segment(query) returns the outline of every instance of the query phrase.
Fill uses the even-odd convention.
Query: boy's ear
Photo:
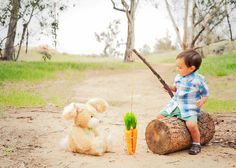
[[[197,68],[193,65],[190,67],[192,71],[193,71]]]

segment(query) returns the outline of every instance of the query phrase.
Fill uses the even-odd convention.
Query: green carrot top
[[[127,112],[124,117],[124,122],[127,130],[128,130],[132,129],[130,128],[135,129],[137,125],[137,119],[136,115],[132,112]]]

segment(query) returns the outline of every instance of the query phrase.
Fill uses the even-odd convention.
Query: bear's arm
[[[92,137],[91,137],[84,132],[83,130],[76,128],[71,132],[71,135],[75,144],[77,145],[75,146],[81,150],[86,151],[91,149],[91,143]]]

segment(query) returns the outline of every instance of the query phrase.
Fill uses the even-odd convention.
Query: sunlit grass
[[[125,64],[121,62],[97,62],[99,63],[93,62],[83,62],[73,63],[67,62],[63,63],[55,62],[23,62],[1,62],[0,65],[0,82],[3,81],[19,81],[24,80],[28,81],[43,80],[51,79],[54,77],[56,72],[61,72],[71,70],[78,71],[82,72],[88,70],[124,70],[130,68],[130,64]]]
[[[236,53],[230,53],[220,56],[210,56],[203,60],[203,61],[202,65],[200,69],[200,73],[204,74],[208,74],[214,76],[226,76],[232,74],[236,74]]]
[[[162,53],[152,54],[146,57],[147,61],[150,61],[148,62],[158,64],[163,63],[173,63],[174,65],[176,56],[180,51],[176,50],[175,51],[165,52],[167,53]]]
[[[46,105],[46,101],[41,97],[40,96],[35,94],[35,93],[25,91],[17,90],[9,90],[5,91],[1,90],[0,93],[0,98],[1,96],[0,103],[0,107],[6,106],[23,107],[33,107],[44,106]]]
[[[211,99],[210,98],[204,106],[204,111],[211,112],[236,112],[236,100],[222,100],[214,98]]]
[[[135,63],[125,63],[121,60],[105,57],[83,57],[64,54],[58,54],[53,57],[51,61],[47,62],[40,61],[41,56],[37,53],[33,53],[37,56],[37,62],[32,62],[33,58],[26,61],[12,62],[0,62],[0,87],[2,83],[4,87],[0,88],[0,116],[3,114],[4,108],[8,106],[17,107],[33,107],[44,106],[48,103],[61,106],[66,100],[63,99],[62,95],[52,94],[50,88],[42,88],[39,95],[33,91],[17,89],[13,89],[16,84],[34,81],[38,82],[52,80],[68,80],[72,79],[78,81],[84,78],[84,72],[91,71],[100,71],[107,70],[116,72],[121,70],[123,71],[134,70],[141,67],[146,67],[138,57],[135,57]],[[230,53],[220,56],[210,56],[203,59],[203,63],[200,69],[200,73],[206,76],[206,78],[210,76],[212,80],[216,81],[216,84],[211,84],[210,91],[212,94],[208,101],[204,107],[204,111],[211,112],[236,112],[236,104],[235,99],[229,98],[226,95],[227,100],[218,98],[219,94],[217,93],[225,94],[224,89],[232,90],[232,93],[236,91],[235,87],[231,86],[232,80],[228,81],[231,84],[226,86],[224,81],[218,80],[221,76],[234,75],[236,74],[236,53]],[[144,57],[152,64],[161,64],[163,63],[174,64],[176,55],[177,55],[178,51],[175,52],[159,54]],[[113,106],[119,106],[122,104],[122,100],[119,102],[113,102]],[[10,87],[7,87],[9,82],[14,84]],[[40,93],[47,93],[46,99],[44,94]],[[21,88],[20,86],[15,88]]]

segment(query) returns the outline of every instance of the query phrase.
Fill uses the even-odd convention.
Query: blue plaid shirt
[[[208,96],[209,94],[208,88],[205,82],[205,78],[201,75],[196,72],[194,72],[186,76],[184,76],[176,75],[174,84],[176,88],[176,92],[174,96],[170,101],[168,104],[162,111],[166,111],[169,114],[174,111],[176,107],[180,107],[179,108],[181,112],[181,117],[186,117],[199,114],[200,113],[200,109],[196,104],[197,100],[201,99],[201,97]]]

